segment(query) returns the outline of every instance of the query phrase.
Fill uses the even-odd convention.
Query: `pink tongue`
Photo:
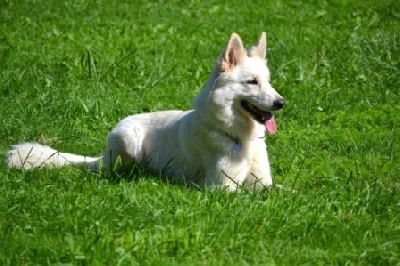
[[[272,135],[276,134],[277,130],[277,128],[274,117],[272,116],[273,117],[265,122],[265,126],[268,132]]]

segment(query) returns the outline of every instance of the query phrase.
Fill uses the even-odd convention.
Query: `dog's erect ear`
[[[258,41],[255,46],[253,46],[250,50],[250,56],[253,57],[257,56],[263,59],[266,59],[266,51],[267,47],[266,34],[267,33],[263,32],[260,37]]]
[[[235,33],[233,33],[224,52],[222,59],[221,66],[221,70],[224,71],[228,71],[238,64],[243,61],[246,55],[246,52],[243,46],[241,39],[239,35]]]

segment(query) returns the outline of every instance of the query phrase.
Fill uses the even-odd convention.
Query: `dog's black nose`
[[[274,106],[276,110],[279,110],[283,108],[285,104],[285,102],[283,98],[279,98],[274,101]]]

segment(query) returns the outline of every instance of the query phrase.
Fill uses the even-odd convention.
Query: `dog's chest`
[[[241,141],[236,139],[232,139],[230,143],[230,147],[231,153],[237,159],[249,159],[253,156],[255,151],[260,147],[262,143],[262,139],[257,139],[246,141]]]

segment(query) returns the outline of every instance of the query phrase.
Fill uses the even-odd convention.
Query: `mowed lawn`
[[[251,194],[202,191],[174,184],[144,171],[136,171],[134,175],[105,175],[74,167],[28,171],[8,170],[5,166],[5,156],[1,156],[0,179],[0,265],[7,265],[381,265],[400,265],[400,2],[396,0],[378,1],[277,1],[108,1],[2,0],[0,7],[0,152],[5,153],[12,144],[27,141],[44,143],[62,151],[94,156],[102,155],[107,135],[119,120],[130,114],[171,109],[190,109],[192,99],[201,89],[232,32],[238,32],[246,46],[252,45],[264,30],[268,34],[268,59],[273,85],[288,103],[276,116],[278,134],[266,138],[275,182],[296,190],[296,194],[275,188]]]

